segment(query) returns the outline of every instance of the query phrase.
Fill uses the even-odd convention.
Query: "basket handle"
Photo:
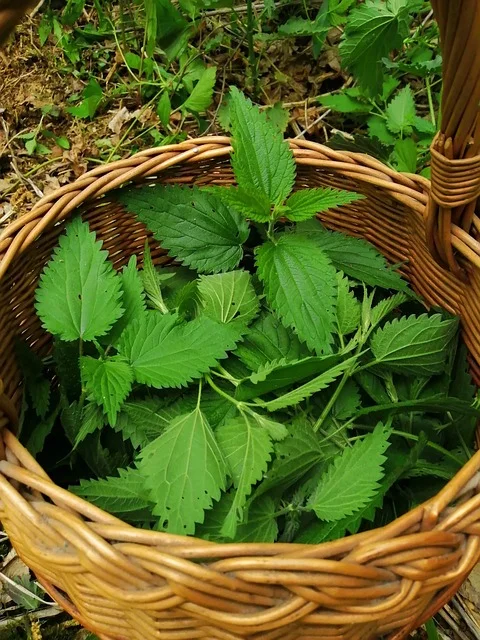
[[[439,26],[441,46],[443,55],[443,90],[441,110],[442,114],[441,127],[431,146],[431,192],[426,213],[426,224],[427,240],[432,255],[458,276],[463,273],[454,254],[454,248],[469,262],[480,267],[480,218],[474,213],[480,194],[480,48],[480,0],[430,0]]]

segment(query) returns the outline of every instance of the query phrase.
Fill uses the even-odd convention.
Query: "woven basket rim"
[[[16,493],[18,484],[31,488],[27,495],[46,494],[54,503],[49,507],[64,513],[72,512],[83,516],[78,521],[79,530],[94,533],[103,539],[149,547],[161,545],[165,553],[188,560],[216,558],[215,565],[236,560],[246,563],[250,560],[289,564],[293,562],[307,570],[320,558],[322,562],[346,568],[365,564],[383,548],[386,554],[400,539],[413,548],[429,545],[451,544],[458,537],[456,525],[470,513],[473,496],[480,486],[480,452],[476,453],[456,475],[437,495],[384,526],[329,542],[316,544],[300,543],[216,543],[189,536],[179,536],[161,532],[142,530],[126,523],[56,485],[5,425],[0,439],[12,457],[0,461],[0,479],[12,488],[8,490]],[[10,267],[42,233],[68,218],[72,212],[93,201],[102,204],[102,196],[130,182],[160,178],[162,172],[172,167],[228,159],[231,149],[229,137],[210,136],[163,147],[158,147],[137,153],[125,159],[97,167],[80,178],[43,198],[28,213],[12,223],[0,235],[0,281],[4,278]],[[289,140],[297,163],[326,171],[340,169],[343,175],[376,187],[393,200],[413,209],[423,217],[429,195],[429,181],[422,176],[399,174],[379,161],[363,154],[333,150],[321,144],[301,140]],[[5,393],[0,379],[0,412],[4,414],[3,424],[12,425],[12,401]],[[468,553],[451,575],[450,583],[471,569],[472,553]],[[24,514],[34,521],[41,515],[18,494]],[[440,607],[447,592],[442,590],[430,607]],[[456,500],[457,506],[448,508]]]

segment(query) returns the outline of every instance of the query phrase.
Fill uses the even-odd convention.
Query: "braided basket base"
[[[142,152],[128,159],[98,168],[39,202],[32,211],[0,234],[0,409],[0,518],[17,552],[56,601],[85,626],[105,640],[238,640],[245,638],[295,640],[323,639],[370,640],[384,635],[400,640],[439,609],[456,591],[480,556],[480,453],[473,457],[439,495],[384,528],[321,545],[275,544],[216,544],[197,539],[135,529],[55,485],[13,435],[21,402],[21,378],[13,355],[16,336],[28,341],[41,354],[47,353],[51,345],[34,312],[33,299],[39,275],[49,258],[70,213],[79,208],[103,243],[116,267],[124,265],[132,254],[142,255],[146,229],[105,194],[128,181],[155,180],[188,184],[232,184],[229,139],[212,137]],[[480,379],[480,272],[470,266],[466,278],[458,279],[435,263],[426,247],[424,218],[429,182],[416,176],[398,174],[368,156],[335,151],[314,143],[294,141],[292,145],[298,165],[297,187],[333,186],[362,192],[367,198],[321,215],[326,226],[372,241],[391,262],[398,264],[413,287],[432,305],[439,305],[460,316],[475,379]],[[153,257],[158,266],[171,260],[152,240]]]

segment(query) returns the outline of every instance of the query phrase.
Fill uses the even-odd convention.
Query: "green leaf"
[[[454,318],[445,321],[440,314],[430,316],[423,314],[419,316],[405,316],[386,323],[382,328],[376,330],[371,339],[370,346],[377,362],[388,366],[390,370],[406,374],[421,375],[429,375],[441,373],[445,365],[449,345],[457,329],[458,321]]]
[[[383,256],[369,243],[362,239],[349,236],[336,232],[327,231],[314,221],[308,221],[297,226],[299,234],[306,235],[325,253],[336,268],[343,271],[348,276],[372,286],[377,286],[389,289],[403,290],[407,289],[407,283],[401,279],[400,275],[391,268]]]
[[[390,297],[384,299],[374,306],[371,312],[371,326],[373,327],[378,324],[393,311],[399,307],[408,300],[408,296],[401,292],[399,292]]]
[[[288,125],[290,117],[289,111],[282,106],[282,102],[278,102],[271,106],[265,111],[268,121],[275,125],[282,133],[284,133]]]
[[[208,187],[207,191],[216,195],[228,206],[244,215],[247,218],[259,222],[268,222],[271,218],[271,204],[269,198],[264,194],[253,187],[246,191],[238,187]]]
[[[417,168],[417,143],[411,138],[396,140],[394,150],[392,156],[396,167],[400,172],[415,173]]]
[[[143,268],[140,276],[142,285],[152,308],[156,309],[162,313],[166,313],[168,310],[165,305],[162,294],[160,283],[161,278],[157,272],[153,263],[149,246],[147,240],[144,247]]]
[[[472,403],[453,397],[447,397],[443,395],[431,395],[433,396],[413,400],[393,402],[389,402],[372,406],[367,406],[362,408],[356,413],[355,418],[367,415],[372,415],[376,414],[387,415],[404,414],[410,411],[417,412],[440,413],[449,412],[479,418],[480,414],[480,409],[475,408]]]
[[[32,405],[38,417],[44,420],[47,414],[50,404],[50,383],[48,379],[44,377],[43,372],[44,366],[41,358],[24,342],[18,342],[15,347],[15,353],[24,378],[25,389],[32,402]]]
[[[97,480],[80,480],[80,485],[69,487],[70,491],[98,507],[112,514],[125,517],[131,521],[147,521],[153,519],[151,515],[153,504],[145,487],[145,481],[142,475],[136,468],[118,469],[118,477],[109,477]]]
[[[80,359],[82,382],[90,400],[95,402],[102,407],[111,426],[115,426],[117,415],[121,406],[131,391],[134,375],[130,365],[120,356],[113,356],[102,359],[97,359],[87,356]]]
[[[296,168],[292,153],[282,134],[274,124],[268,120],[266,114],[257,108],[236,88],[232,86],[229,104],[233,137],[232,144],[233,150],[232,165],[237,183],[244,191],[249,192],[253,188],[268,198],[271,203],[282,204],[291,191],[294,183]]]
[[[172,418],[172,413],[168,406],[165,408],[165,402],[161,399],[156,397],[139,400],[134,400],[124,403],[118,416],[115,426],[116,431],[120,431],[125,440],[130,440],[134,448],[137,449],[145,446],[157,438],[169,424]]]
[[[275,459],[260,485],[256,488],[253,498],[254,504],[258,497],[274,489],[278,491],[284,491],[302,479],[310,470],[324,462],[326,456],[319,440],[308,421],[297,419],[293,424],[288,426],[288,434],[284,440],[275,444]]]
[[[408,8],[399,3],[395,6],[370,1],[359,6],[350,13],[345,29],[340,48],[343,65],[354,74],[363,88],[372,96],[378,95],[382,90],[383,77],[381,59],[387,56],[389,52],[402,46],[403,42],[403,37],[407,35],[408,27]]]
[[[363,195],[352,192],[326,188],[317,188],[313,189],[302,189],[292,194],[286,201],[286,205],[289,209],[286,212],[286,217],[293,221],[303,221],[313,217],[318,213],[362,199]]]
[[[294,234],[284,234],[276,237],[276,243],[268,242],[256,249],[256,263],[258,274],[264,285],[267,301],[279,315],[286,326],[292,328],[311,350],[321,353],[330,351],[333,331],[336,300],[336,273],[325,253],[318,246],[314,240]]]
[[[205,373],[221,359],[226,357],[226,352],[235,348],[235,342],[239,336],[230,329],[229,325],[221,325],[204,316],[183,324],[177,324],[178,316],[174,314],[161,315],[157,312],[151,311],[128,327],[121,337],[118,347],[119,352],[131,365],[137,382],[158,388],[182,386]]]
[[[350,379],[346,383],[339,394],[332,408],[332,416],[338,420],[347,420],[355,414],[361,405],[361,399],[358,387],[354,381]]]
[[[45,417],[37,424],[36,424],[25,445],[32,456],[35,457],[44,450],[45,439],[50,435],[55,425],[59,412],[59,407],[57,407],[50,415]]]
[[[93,118],[103,98],[103,92],[101,86],[94,78],[90,78],[88,85],[85,88],[82,93],[82,101],[78,106],[68,107],[65,110],[72,115],[80,119]]]
[[[386,391],[383,383],[378,376],[375,375],[371,370],[358,371],[354,376],[355,380],[370,397],[375,402],[380,405],[389,403],[390,399]]]
[[[203,522],[205,510],[211,508],[213,500],[219,500],[221,491],[225,489],[227,465],[209,424],[205,417],[197,407],[194,411],[174,419],[162,435],[141,451],[138,467],[144,478],[151,499],[155,504],[153,512],[159,519],[160,526],[170,533],[189,535],[195,532],[195,523]]]
[[[89,435],[101,429],[104,425],[104,418],[102,408],[93,402],[89,402],[83,409],[81,420],[81,424],[75,438],[74,447],[75,448]]]
[[[386,111],[387,121],[387,126],[392,132],[403,136],[412,132],[412,128],[415,123],[416,111],[414,96],[410,86],[407,85],[393,98],[387,107]]]
[[[68,401],[72,402],[80,397],[81,391],[81,382],[79,362],[79,341],[69,342],[64,342],[54,337],[53,346],[53,358],[60,386]]]
[[[72,341],[79,338],[85,341],[89,341],[106,334],[123,313],[121,302],[121,281],[115,273],[112,266],[107,260],[107,252],[101,249],[101,242],[97,242],[95,233],[90,232],[88,224],[77,218],[67,226],[66,234],[61,236],[53,257],[43,271],[36,293],[36,309],[45,329],[65,341]]]
[[[146,309],[145,294],[141,278],[137,268],[137,260],[136,256],[132,256],[120,275],[123,295],[122,302],[125,311],[121,318],[117,321],[109,335],[109,340],[111,344],[115,344],[123,331],[133,320],[140,317]]]
[[[221,274],[201,276],[198,283],[198,289],[203,305],[205,315],[220,323],[241,323],[246,326],[257,314],[259,309],[259,301],[252,284],[250,274],[246,271],[238,270]]]
[[[342,113],[354,113],[367,114],[371,112],[372,106],[368,102],[362,101],[359,97],[353,96],[346,91],[345,91],[323,96],[319,99],[320,104],[333,110]]]
[[[216,436],[221,450],[226,458],[233,480],[236,491],[232,504],[221,530],[222,535],[229,538],[235,538],[237,530],[237,524],[243,521],[243,511],[246,501],[252,490],[253,485],[263,477],[271,457],[273,447],[269,433],[248,415],[244,413],[242,415],[231,419],[217,429]]]
[[[338,331],[340,335],[345,336],[357,330],[360,324],[361,312],[361,304],[350,289],[348,278],[344,277],[342,273],[338,271],[337,276],[338,292],[337,303],[337,321]]]
[[[243,342],[237,348],[235,355],[253,371],[257,371],[262,366],[270,362],[284,359],[288,362],[302,359],[308,355],[308,350],[291,331],[287,330],[277,317],[269,313],[263,313],[251,327]]]
[[[213,91],[215,86],[217,67],[207,67],[204,71],[187,100],[182,104],[182,109],[196,113],[204,112],[211,104],[213,97]]]
[[[344,449],[341,455],[337,456],[334,461],[323,475],[316,489],[310,499],[308,505],[321,520],[336,521],[354,513],[371,501],[379,489],[379,483],[384,474],[383,465],[386,459],[385,452],[389,445],[388,440],[390,433],[380,422],[373,432],[355,443],[352,447]]]
[[[261,406],[269,411],[275,411],[290,406],[295,405],[307,398],[323,389],[327,388],[335,379],[346,371],[355,361],[360,356],[356,355],[340,363],[306,383],[293,389],[273,400],[261,403]]]
[[[275,541],[278,534],[278,529],[275,516],[275,503],[270,497],[262,497],[249,508],[246,521],[238,524],[234,542],[241,543],[250,542],[263,543],[270,543]],[[230,492],[222,496],[221,500],[210,510],[206,513],[205,522],[196,528],[195,535],[204,539],[220,543],[232,541],[221,534],[222,525],[230,510],[235,497],[234,492]]]
[[[322,357],[311,356],[298,360],[288,361],[284,359],[273,361],[260,365],[256,372],[252,373],[248,379],[242,381],[238,386],[235,395],[236,399],[243,401],[258,397],[297,383],[310,377],[317,375],[326,371],[339,362],[339,355],[331,355]]]
[[[395,136],[390,132],[387,126],[386,120],[380,116],[374,115],[367,119],[367,124],[369,132],[370,137],[377,139],[384,144],[389,145],[393,145],[396,140]]]
[[[224,204],[218,197],[197,188],[183,188],[179,186],[170,186],[156,185],[137,189],[125,189],[118,192],[117,198],[149,228],[162,246],[169,250],[169,254],[201,273],[227,271],[235,268],[242,258],[243,252],[242,246],[249,234],[248,225],[241,215]]]
[[[157,108],[157,114],[160,120],[161,124],[165,127],[169,126],[170,121],[170,117],[172,109],[169,94],[165,91],[164,91],[159,101]]]

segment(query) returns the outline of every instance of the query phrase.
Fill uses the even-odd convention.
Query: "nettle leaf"
[[[217,323],[204,315],[188,323],[178,324],[178,316],[174,314],[162,315],[153,311],[145,313],[144,317],[134,322],[122,335],[118,345],[119,352],[131,365],[137,382],[158,388],[183,386],[205,373],[221,359],[226,357],[226,352],[235,348],[235,343],[239,336],[237,332],[231,331],[230,326]]]
[[[318,246],[314,240],[294,234],[277,235],[276,243],[268,242],[256,249],[256,263],[258,274],[264,285],[266,296],[269,303],[278,314],[286,326],[291,327],[310,349],[318,353],[330,352],[334,324],[336,300],[336,273],[325,253]]]
[[[101,407],[93,402],[89,402],[84,406],[81,419],[81,424],[75,439],[74,448],[75,448],[89,435],[101,429],[104,425],[104,415]]]
[[[247,218],[259,222],[267,222],[271,219],[272,205],[269,198],[262,192],[252,187],[247,191],[239,187],[207,187],[208,191],[217,195],[226,205],[243,214]]]
[[[337,276],[338,291],[337,292],[337,325],[339,334],[343,336],[348,335],[358,329],[361,316],[361,304],[356,298],[354,294],[350,289],[350,285],[348,278],[344,277],[342,273],[338,271]]]
[[[141,278],[137,268],[137,261],[136,256],[132,256],[120,275],[122,292],[123,293],[122,304],[125,310],[121,318],[117,321],[109,335],[109,340],[113,345],[117,341],[122,332],[134,319],[139,317],[146,310],[145,294]]]
[[[161,280],[153,263],[149,246],[147,240],[144,247],[143,264],[142,272],[139,275],[142,285],[147,296],[151,307],[163,313],[167,311],[163,298],[160,281]],[[168,274],[168,278],[173,277],[173,274]]]
[[[418,157],[417,143],[411,138],[407,138],[403,139],[400,139],[395,142],[394,152],[392,154],[392,158],[394,165],[399,172],[415,173],[417,166],[417,155]]]
[[[24,342],[18,342],[15,347],[16,356],[24,378],[25,389],[31,400],[33,408],[39,418],[45,419],[50,405],[50,381],[43,375],[44,365],[41,358]]]
[[[284,491],[303,478],[310,470],[319,465],[325,460],[325,452],[322,448],[320,441],[307,421],[297,418],[293,424],[288,426],[288,434],[285,439],[275,444],[275,458],[261,483],[256,490],[252,498],[254,505],[258,497],[274,489],[278,491]]]
[[[449,345],[457,329],[458,322],[455,318],[444,320],[440,314],[430,316],[423,314],[419,316],[405,316],[386,323],[382,328],[376,330],[371,339],[371,348],[377,362],[388,366],[390,370],[406,374],[423,375],[430,375],[442,372],[445,366]]]
[[[186,101],[183,103],[182,108],[188,111],[199,113],[205,111],[211,104],[213,97],[213,93],[215,85],[217,68],[215,67],[207,67],[203,72]]]
[[[332,416],[338,420],[347,420],[355,414],[361,405],[361,399],[358,387],[354,381],[350,379],[345,384],[337,398],[332,408]]]
[[[311,218],[318,213],[323,212],[329,209],[348,204],[357,200],[364,199],[363,195],[352,192],[327,188],[317,188],[315,189],[302,189],[292,194],[285,203],[288,208],[285,214],[288,219],[294,221],[303,221]]]
[[[112,356],[101,360],[86,356],[80,359],[82,382],[91,400],[102,406],[107,416],[109,424],[115,426],[117,415],[121,406],[130,392],[133,384],[134,375],[131,366],[120,356]]]
[[[405,290],[408,286],[406,282],[402,280],[400,275],[391,268],[384,257],[369,243],[362,239],[345,235],[341,233],[328,231],[314,221],[300,223],[297,228],[300,235],[307,236],[321,248],[335,267],[350,277],[372,286],[377,286],[388,289]]]
[[[388,439],[391,432],[379,423],[373,432],[355,443],[352,447],[344,449],[341,455],[337,456],[322,477],[316,489],[309,500],[308,505],[321,520],[336,521],[353,514],[371,501],[379,489],[379,483],[384,474],[383,465],[386,459],[385,452],[389,445]]]
[[[196,187],[186,188],[177,185],[173,186],[154,185],[140,188],[124,189],[118,192],[117,198],[153,232],[155,238],[168,250],[170,255],[201,273],[215,273],[235,268],[241,260],[243,253],[242,246],[249,234],[249,227],[241,214],[226,205],[218,196]]]
[[[337,93],[323,96],[319,99],[320,104],[335,111],[342,113],[355,113],[366,114],[370,113],[372,108],[370,104],[360,98],[359,92],[352,95],[351,90],[346,90]]]
[[[140,400],[132,400],[123,404],[115,425],[115,430],[121,432],[125,440],[130,440],[134,448],[137,449],[145,446],[157,438],[170,423],[172,417],[170,408],[165,405],[165,401],[157,397],[153,397]]]
[[[37,312],[45,329],[65,341],[72,341],[78,339],[89,341],[106,334],[123,313],[121,302],[121,282],[108,259],[107,251],[101,250],[102,243],[96,240],[96,234],[89,231],[89,225],[76,218],[67,226],[65,234],[61,236],[52,258],[44,270],[35,295]]]
[[[280,441],[284,439],[288,435],[288,431],[286,427],[282,424],[274,420],[269,417],[255,412],[251,412],[250,414],[258,425],[267,431],[272,440],[276,441]]]
[[[283,359],[263,364],[245,380],[238,385],[235,396],[238,399],[243,401],[262,396],[266,394],[296,383],[328,370],[337,363],[340,359],[338,355],[328,355],[330,356],[319,357],[313,356],[289,362]]]
[[[147,521],[153,519],[151,514],[153,504],[145,487],[145,481],[142,475],[136,468],[118,469],[118,475],[97,480],[80,480],[80,485],[69,487],[70,491],[98,507],[114,515],[123,515],[132,521]]]
[[[399,307],[408,300],[408,296],[400,292],[392,296],[384,299],[372,308],[370,320],[372,328],[377,325],[393,311]]]
[[[261,542],[270,543],[275,541],[278,534],[278,528],[275,516],[276,506],[274,501],[269,497],[265,496],[257,501],[249,508],[246,521],[238,524],[234,542]],[[196,528],[195,535],[203,539],[221,543],[232,541],[221,534],[222,525],[230,510],[235,497],[234,491],[223,495],[220,501],[210,510],[206,513],[205,522]]]
[[[373,96],[380,94],[382,90],[383,75],[381,61],[389,52],[402,46],[404,37],[408,34],[408,9],[403,2],[392,3],[388,4],[375,2],[368,2],[354,9],[349,15],[340,49],[343,65],[355,75],[361,85]]]
[[[386,109],[387,123],[389,130],[402,136],[406,134],[410,134],[415,123],[416,111],[414,96],[410,87],[408,85],[401,89],[398,93],[391,101]]]
[[[35,427],[29,436],[25,446],[33,457],[35,457],[44,450],[45,441],[52,431],[55,425],[59,412],[59,407],[57,407],[50,415],[46,416],[35,425]]]
[[[233,149],[232,160],[232,165],[237,183],[244,191],[249,192],[253,188],[268,198],[271,203],[282,204],[293,188],[295,177],[296,168],[292,153],[282,134],[276,125],[269,121],[265,113],[252,105],[251,101],[242,94],[236,87],[232,87],[229,105],[232,131],[233,135],[232,145]]]
[[[374,115],[368,118],[367,123],[370,138],[375,138],[385,145],[392,145],[396,142],[396,138],[389,130],[386,123],[385,119],[378,115]],[[384,160],[388,160],[388,154],[386,159]]]
[[[235,497],[221,530],[222,535],[229,538],[235,538],[237,530],[237,524],[243,521],[243,509],[255,483],[262,479],[271,458],[273,446],[269,433],[258,425],[254,419],[243,412],[242,415],[231,419],[217,429],[216,435],[220,448],[226,459],[236,490]]]
[[[226,486],[227,465],[208,421],[197,407],[190,413],[182,415],[174,419],[162,435],[142,450],[137,465],[144,478],[151,500],[155,504],[153,512],[159,519],[160,526],[168,532],[187,535],[195,533],[195,524],[204,521],[204,511],[212,507],[212,500],[219,500],[222,491]]]
[[[295,334],[287,329],[275,315],[264,312],[249,329],[248,333],[235,352],[236,356],[253,371],[257,371],[260,367],[265,365],[269,362],[276,361],[283,359],[288,362],[301,359],[309,354],[307,348],[300,342]]]
[[[338,376],[342,375],[345,371],[351,367],[359,356],[357,355],[340,363],[304,384],[295,388],[273,400],[261,403],[261,406],[269,411],[274,411],[282,409],[289,406],[295,405],[307,398],[323,389],[327,388]]]
[[[198,288],[203,304],[205,315],[220,323],[241,323],[246,326],[257,314],[259,309],[259,301],[251,281],[251,275],[246,271],[239,270],[226,273],[199,277]]]

